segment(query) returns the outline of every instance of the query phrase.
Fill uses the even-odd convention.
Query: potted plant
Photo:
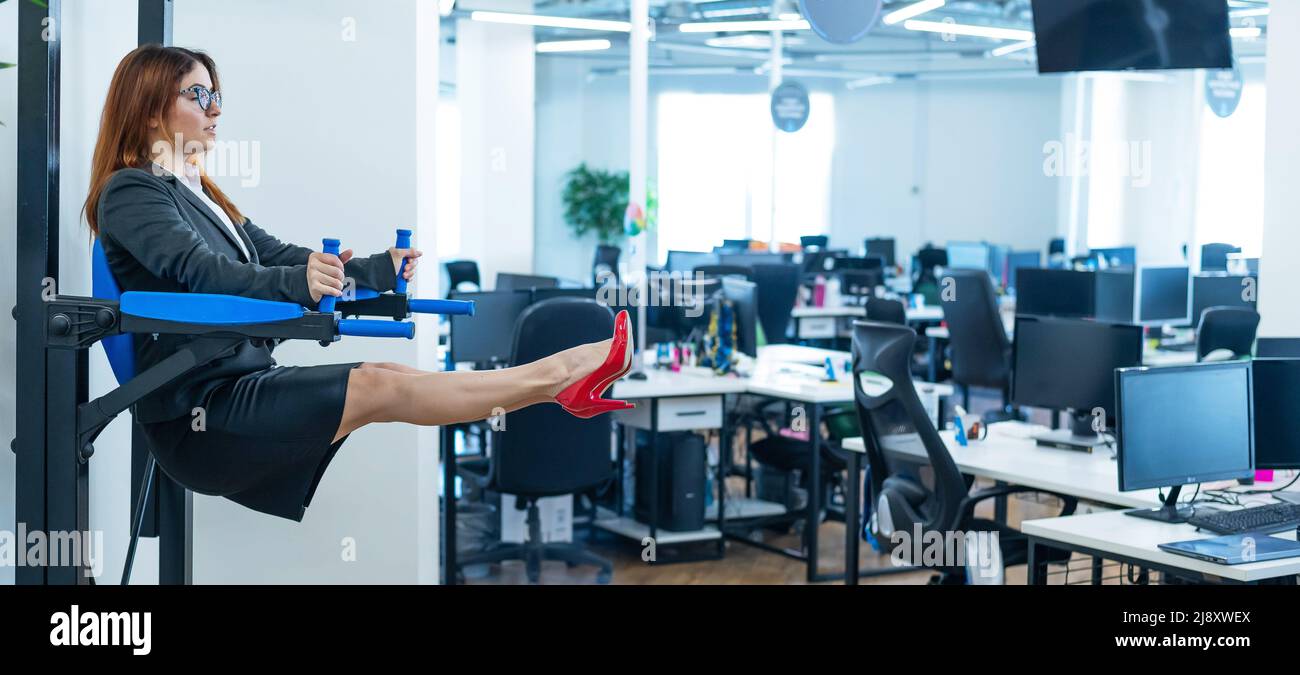
[[[601,244],[613,244],[623,237],[624,217],[628,202],[628,174],[624,172],[612,172],[600,169],[593,169],[583,163],[566,174],[562,198],[564,206],[564,218],[576,237],[582,237],[594,232]]]

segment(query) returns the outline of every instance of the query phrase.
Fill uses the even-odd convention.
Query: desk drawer
[[[836,317],[808,317],[799,320],[798,334],[801,339],[823,339],[836,337],[837,329],[837,321]]]
[[[706,396],[676,397],[659,399],[658,418],[659,431],[674,431],[721,428],[722,424],[723,397],[719,395],[704,395]],[[617,413],[617,421],[633,428],[650,429],[652,400],[645,399],[637,401],[637,409]]]

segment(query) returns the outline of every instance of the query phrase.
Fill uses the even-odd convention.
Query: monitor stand
[[[1033,436],[1039,446],[1076,451],[1092,452],[1099,447],[1107,446],[1105,439],[1094,431],[1091,425],[1093,418],[1089,415],[1081,415],[1070,413],[1071,425],[1069,429],[1054,430]]]
[[[1186,522],[1194,513],[1194,509],[1190,506],[1178,507],[1177,502],[1182,486],[1174,486],[1165,498],[1162,507],[1153,509],[1136,509],[1125,511],[1126,515],[1168,523],[1174,524]]]

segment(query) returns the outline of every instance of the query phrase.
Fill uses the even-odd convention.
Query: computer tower
[[[658,528],[669,531],[695,531],[704,528],[707,458],[705,440],[693,432],[658,433],[653,444],[647,443],[638,448],[636,456],[636,494],[634,513],[637,520],[651,525],[651,491],[654,487],[650,480],[653,460],[658,486]]]

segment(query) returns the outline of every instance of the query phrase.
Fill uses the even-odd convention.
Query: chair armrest
[[[1041,489],[1021,486],[1008,485],[982,489],[970,494],[962,500],[960,509],[961,517],[963,521],[972,517],[977,504],[988,499],[1022,493],[1038,493],[1050,495],[1062,500],[1064,505],[1058,516],[1068,516],[1073,514],[1077,508],[1078,501],[1076,497]]]

